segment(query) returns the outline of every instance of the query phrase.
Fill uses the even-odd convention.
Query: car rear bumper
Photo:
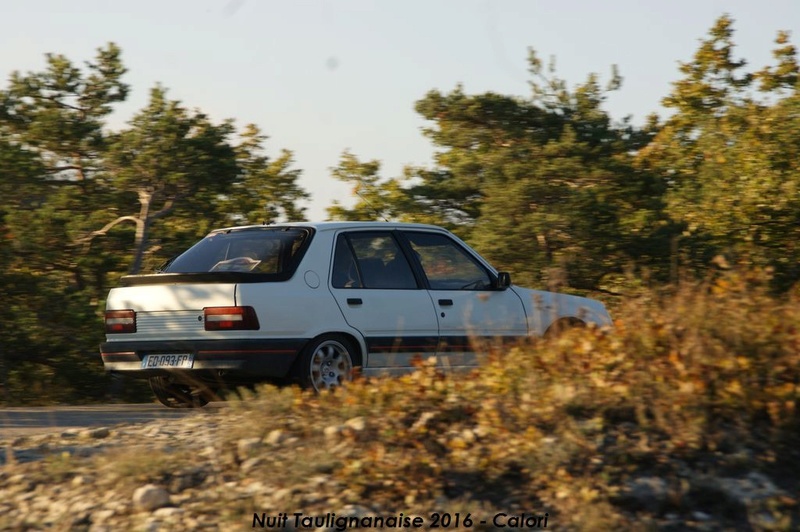
[[[122,373],[134,377],[148,377],[176,371],[188,374],[221,373],[244,377],[283,378],[287,376],[302,347],[307,343],[308,339],[278,339],[272,340],[256,339],[254,340],[152,341],[123,341],[105,342],[100,345],[100,353],[106,371]],[[179,368],[147,369],[142,366],[145,355],[193,355],[193,364],[191,368]]]

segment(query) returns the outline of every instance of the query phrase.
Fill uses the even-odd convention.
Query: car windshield
[[[252,228],[214,232],[177,257],[163,269],[163,273],[245,272],[268,274],[290,274],[294,272],[309,242],[311,232],[308,228],[276,227]]]

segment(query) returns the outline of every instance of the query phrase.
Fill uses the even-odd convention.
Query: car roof
[[[332,231],[346,229],[416,229],[435,230],[445,232],[446,230],[438,226],[427,224],[399,222],[373,221],[332,221],[310,222],[305,221],[303,222],[284,222],[265,225],[264,224],[254,225],[235,226],[216,229],[212,232],[242,229],[272,227],[307,227],[315,229],[317,231]]]

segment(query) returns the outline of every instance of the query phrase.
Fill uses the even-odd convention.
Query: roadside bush
[[[264,467],[277,477],[298,482],[319,472],[314,463],[344,487],[344,502],[377,504],[392,511],[423,512],[438,507],[488,508],[498,511],[549,512],[552,525],[577,529],[662,525],[665,519],[690,519],[692,512],[717,508],[722,516],[747,516],[749,502],[724,498],[725,488],[707,488],[709,475],[734,478],[756,470],[771,476],[784,493],[796,493],[800,433],[797,414],[800,305],[795,297],[777,299],[768,294],[765,275],[757,272],[725,272],[713,279],[685,284],[669,295],[646,295],[619,305],[615,330],[575,329],[556,337],[513,348],[489,350],[486,363],[470,374],[444,376],[431,361],[421,361],[418,371],[400,378],[363,379],[340,391],[315,396],[294,390],[261,389],[258,395],[239,406],[247,411],[269,413],[273,405],[283,405],[282,424],[269,415],[253,416],[248,428],[230,434],[231,439],[270,433],[277,428],[299,439],[304,450],[296,460],[266,456]],[[761,503],[774,523],[798,523],[794,499],[783,497]],[[657,479],[664,488],[651,505],[643,502],[634,489],[642,479]]]

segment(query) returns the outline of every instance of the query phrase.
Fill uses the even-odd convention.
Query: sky
[[[302,170],[301,184],[313,197],[306,205],[308,219],[323,220],[333,200],[352,204],[351,187],[330,176],[345,149],[363,160],[380,160],[384,178],[400,176],[405,165],[430,165],[435,148],[420,132],[426,124],[414,111],[414,103],[432,89],[448,92],[461,83],[467,93],[493,92],[524,97],[529,94],[526,56],[530,47],[543,59],[555,58],[558,76],[574,86],[596,72],[603,83],[610,78],[612,65],[617,65],[624,80],[621,89],[609,96],[605,107],[615,121],[630,116],[640,125],[649,113],[666,114],[660,103],[679,78],[679,62],[688,62],[717,18],[726,13],[733,16],[737,57],[745,59],[756,70],[772,63],[771,53],[778,30],[792,31],[791,42],[800,48],[800,0],[345,0],[0,0],[0,87],[6,87],[11,71],[42,71],[46,53],[61,53],[78,65],[94,58],[96,49],[112,41],[121,47],[131,93],[110,118],[110,127],[120,129],[147,103],[149,90],[158,83],[167,88],[169,97],[206,113],[216,122],[232,117],[239,126],[255,122],[268,137],[267,154],[274,157],[285,148],[295,153],[295,167]]]

